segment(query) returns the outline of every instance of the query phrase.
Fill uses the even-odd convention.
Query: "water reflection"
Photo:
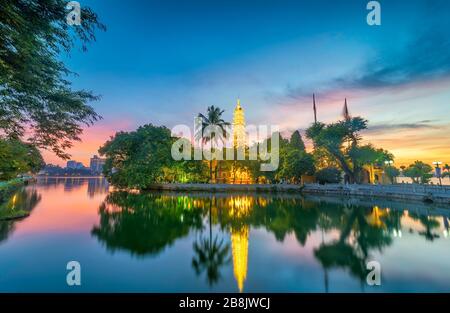
[[[192,201],[186,197],[160,197],[149,194],[142,195],[133,193],[121,192],[114,192],[109,194],[99,210],[100,220],[99,225],[92,228],[92,234],[105,244],[108,250],[113,252],[117,250],[125,250],[135,255],[157,254],[167,246],[171,244],[178,238],[186,236],[190,229],[202,229],[202,209],[194,206]]]
[[[63,185],[63,190],[67,193],[81,189],[85,188],[87,182],[87,193],[90,199],[98,195],[107,194],[109,191],[109,185],[107,181],[104,177],[52,177],[42,176],[37,178],[37,183],[39,187],[45,190],[56,189]]]
[[[9,211],[22,211],[31,212],[40,201],[41,197],[39,193],[34,189],[29,189],[23,188],[18,191],[11,196],[8,200],[0,204],[0,212]],[[18,220],[12,220],[8,221],[0,221],[0,242],[6,240],[13,231]]]
[[[375,205],[362,201],[315,198],[307,199],[291,196],[281,197],[277,196],[217,195],[200,194],[191,196],[172,194],[114,192],[109,194],[99,210],[100,223],[92,229],[92,234],[111,251],[124,250],[133,255],[156,255],[179,239],[188,236],[190,232],[197,234],[193,246],[192,268],[198,276],[206,275],[206,280],[210,286],[219,282],[222,276],[221,269],[232,261],[233,271],[237,286],[240,291],[244,290],[249,264],[249,243],[251,230],[262,228],[274,235],[277,241],[283,242],[288,235],[294,234],[299,246],[305,246],[313,233],[320,230],[322,241],[313,248],[313,255],[324,271],[324,284],[327,291],[329,282],[328,271],[335,269],[345,270],[363,284],[367,274],[366,263],[377,253],[381,253],[393,243],[394,238],[401,238],[405,229],[409,232],[418,234],[429,242],[441,238],[439,232],[448,233],[448,211],[442,210],[442,216],[437,209],[430,210],[422,204],[415,205],[411,210],[404,208],[404,204],[386,202]]]

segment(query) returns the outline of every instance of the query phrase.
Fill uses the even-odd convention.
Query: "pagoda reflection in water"
[[[248,252],[249,230],[248,223],[243,225],[233,226],[230,227],[234,275],[240,292],[243,292],[244,283],[247,277],[248,261]],[[232,218],[238,220],[249,215],[253,205],[253,200],[254,198],[246,196],[240,196],[236,197],[231,197],[228,202],[229,208],[229,213]]]

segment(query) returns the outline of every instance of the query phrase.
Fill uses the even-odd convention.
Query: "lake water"
[[[0,222],[0,292],[222,292],[407,292],[450,291],[450,241],[448,237],[450,209],[419,204],[408,204],[378,200],[372,201],[329,198],[304,198],[291,195],[192,194],[164,193],[139,194],[111,191],[104,179],[43,179],[19,192],[5,205],[30,210],[30,216],[20,221]],[[81,286],[69,287],[66,282],[67,263],[74,260],[81,264]],[[381,286],[368,286],[366,263],[377,260],[381,267]]]

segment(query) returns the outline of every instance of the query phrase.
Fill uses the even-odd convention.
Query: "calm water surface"
[[[404,204],[380,200],[368,201],[267,195],[185,194],[155,193],[142,195],[112,191],[103,179],[52,179],[48,178],[19,192],[5,205],[31,210],[29,218],[13,222],[0,222],[0,291],[65,292],[87,291],[148,292],[226,291],[237,292],[381,292],[450,291],[450,240],[448,236],[450,209],[418,204]],[[373,260],[379,261],[382,269],[382,286],[369,287],[365,282],[366,263]],[[73,259],[81,263],[82,287],[68,287],[66,283],[66,264]]]

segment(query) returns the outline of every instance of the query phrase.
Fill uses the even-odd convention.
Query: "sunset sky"
[[[365,140],[391,151],[396,157],[396,165],[408,164],[418,159],[428,162],[436,160],[450,163],[450,34],[450,1],[381,0],[382,26],[369,26],[366,22],[368,0],[324,1],[221,0],[147,1],[129,0],[80,0],[81,5],[87,5],[97,12],[109,30],[98,34],[97,39],[85,54],[78,49],[62,59],[80,76],[71,77],[75,88],[89,89],[102,96],[101,100],[92,104],[104,120],[85,130],[82,143],[77,143],[70,152],[74,159],[85,163],[109,137],[119,130],[130,130],[147,123],[172,127],[178,124],[193,125],[193,118],[199,112],[205,112],[207,105],[216,105],[226,110],[225,118],[231,120],[236,98],[240,97],[249,124],[278,124],[286,134],[296,129],[304,130],[312,121],[312,93],[317,94],[318,120],[326,122],[338,120],[346,97],[351,114],[363,116],[369,120],[369,128],[364,134]],[[65,163],[46,151],[46,162],[61,164]]]

